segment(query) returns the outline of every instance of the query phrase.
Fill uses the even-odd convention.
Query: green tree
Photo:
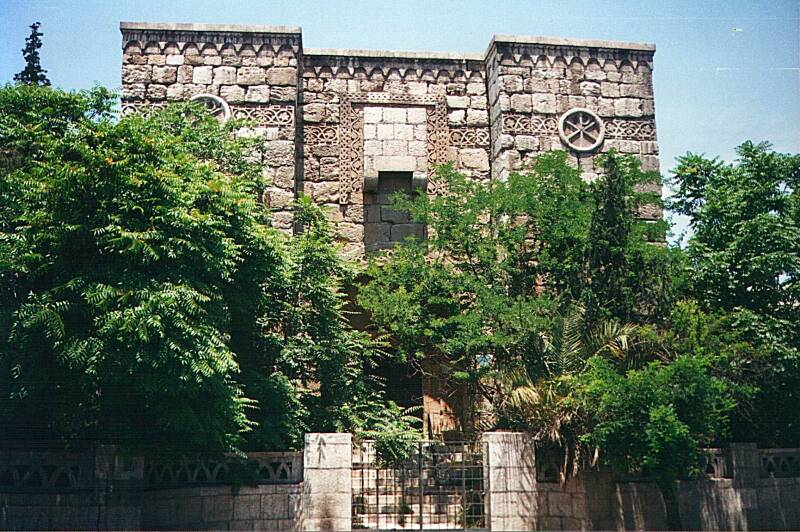
[[[730,165],[692,153],[680,158],[674,172],[674,195],[670,208],[688,217],[692,233],[687,249],[692,274],[689,291],[705,308],[726,310],[747,309],[765,317],[792,321],[800,327],[797,310],[800,302],[800,155],[780,154],[771,150],[768,143],[755,144],[747,142],[737,148],[738,160]]]
[[[391,426],[391,431],[384,430],[381,437],[388,443],[379,450],[390,449],[420,435],[406,415],[384,398],[381,381],[370,372],[384,355],[382,345],[364,332],[353,330],[344,312],[345,296],[343,288],[352,281],[353,272],[339,254],[334,242],[333,232],[322,211],[306,197],[301,197],[294,206],[295,220],[299,230],[287,252],[282,282],[273,283],[256,327],[264,347],[243,375],[248,396],[255,398],[259,404],[255,419],[259,425],[248,437],[247,447],[251,449],[283,449],[302,446],[302,436],[306,429],[317,431],[350,431],[362,438],[362,431]]]
[[[396,415],[395,432],[413,431],[394,407],[383,400],[381,382],[369,374],[381,352],[380,345],[350,327],[342,310],[341,286],[350,278],[350,270],[338,255],[323,212],[302,197],[295,207],[299,234],[290,238],[269,227],[268,211],[256,200],[263,189],[259,140],[231,134],[245,123],[230,121],[223,126],[196,104],[177,104],[151,113],[116,119],[111,111],[116,99],[103,88],[76,94],[28,85],[0,88],[0,293],[4,300],[0,312],[0,417],[5,437],[112,441],[147,451],[184,450],[285,449],[301,445],[304,431],[365,430]]]
[[[575,475],[586,464],[586,450],[580,438],[588,429],[585,418],[576,407],[573,398],[573,377],[586,371],[591,360],[598,357],[606,360],[620,372],[641,367],[664,352],[652,339],[645,327],[608,321],[590,328],[586,323],[587,315],[580,307],[576,307],[569,314],[555,317],[550,329],[538,332],[540,340],[532,346],[540,352],[535,356],[545,361],[545,374],[532,377],[527,367],[498,367],[492,376],[498,384],[495,402],[496,424],[501,427],[531,432],[540,446],[556,448],[563,453],[560,470],[562,480]],[[593,329],[591,334],[584,333],[588,329]]]
[[[228,341],[236,326],[230,308],[238,303],[226,297],[244,268],[263,279],[279,262],[273,235],[255,198],[259,168],[248,160],[252,147],[247,141],[232,138],[219,123],[194,105],[175,106],[148,118],[136,115],[114,122],[111,111],[115,99],[103,89],[73,94],[25,85],[0,89],[0,139],[5,155],[0,232],[4,300],[2,356],[5,426],[31,434],[22,424],[40,428],[42,437],[91,438],[147,447],[187,446],[202,449],[231,449],[249,427],[241,386],[234,381],[239,365]]]
[[[580,302],[586,300],[597,317],[587,322],[586,336],[604,318],[626,320],[633,316],[643,321],[664,310],[662,299],[668,291],[652,288],[667,285],[658,277],[666,269],[655,265],[669,258],[664,248],[648,244],[645,228],[636,219],[638,205],[646,199],[654,201],[653,194],[636,193],[635,188],[656,178],[643,172],[633,158],[610,153],[602,160],[611,173],[590,185],[581,180],[580,170],[568,164],[565,152],[542,153],[525,173],[512,174],[506,182],[495,181],[485,184],[470,180],[446,165],[438,173],[449,193],[438,196],[397,197],[395,208],[408,212],[414,220],[427,225],[429,237],[426,241],[408,241],[393,250],[391,257],[374,259],[368,271],[368,282],[360,289],[359,300],[405,360],[437,367],[438,373],[491,399],[496,388],[483,378],[497,369],[524,369],[533,381],[548,375],[546,354],[541,348],[542,337]],[[617,299],[614,273],[623,278],[624,299]],[[469,410],[462,413],[462,426],[469,427],[475,416]],[[620,227],[613,239],[601,235],[607,227]],[[654,267],[641,268],[644,262]]]
[[[667,510],[667,526],[674,531],[682,529],[677,503],[676,480],[696,475],[703,446],[713,443],[726,434],[729,414],[735,405],[726,382],[711,375],[709,361],[699,357],[683,356],[668,364],[653,362],[639,370],[631,370],[622,374],[604,358],[596,357],[590,360],[588,371],[576,375],[569,384],[572,390],[571,407],[579,413],[588,429],[581,437],[582,443],[595,450],[601,462],[618,472],[642,473],[653,478],[664,496]]]
[[[730,165],[692,153],[680,158],[674,172],[674,196],[670,207],[688,217],[692,232],[686,250],[685,295],[697,302],[677,309],[672,320],[677,352],[702,353],[717,356],[719,370],[747,391],[733,420],[733,435],[736,440],[757,441],[765,445],[793,445],[800,441],[800,413],[797,408],[800,386],[800,239],[800,155],[775,153],[767,143],[746,142],[737,148],[738,160]]]
[[[409,212],[414,220],[428,225],[428,241],[408,241],[394,250],[392,258],[374,260],[368,270],[369,282],[360,288],[359,301],[388,336],[400,358],[414,364],[424,364],[460,387],[487,394],[480,380],[496,364],[523,360],[529,343],[535,340],[534,334],[558,307],[557,299],[540,293],[540,284],[545,279],[565,292],[579,290],[581,257],[589,222],[586,184],[582,182],[578,170],[566,164],[566,153],[554,152],[541,156],[529,174],[513,174],[507,182],[478,183],[454,171],[449,165],[440,169],[439,178],[445,181],[448,193],[440,196],[397,197],[396,208]],[[470,431],[476,418],[470,408],[460,410],[462,428]],[[542,361],[529,361],[540,366]]]
[[[598,320],[613,319],[643,323],[664,319],[668,313],[668,306],[673,297],[669,268],[672,261],[671,252],[659,245],[664,243],[667,224],[664,220],[644,221],[637,216],[643,206],[660,206],[661,177],[657,173],[643,171],[639,160],[633,157],[623,157],[612,152],[598,157],[598,163],[603,169],[603,175],[592,184],[592,214],[586,253],[588,262],[585,274],[586,286],[582,298],[588,314],[588,324]]]
[[[19,83],[36,85],[49,86],[50,82],[46,75],[47,71],[42,68],[40,63],[39,50],[42,46],[41,38],[43,35],[39,30],[40,22],[35,22],[30,26],[31,30],[29,37],[27,37],[25,46],[22,50],[26,65],[22,71],[14,75],[14,81]]]

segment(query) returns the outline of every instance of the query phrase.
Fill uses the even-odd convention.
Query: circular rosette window
[[[568,111],[561,116],[558,125],[558,129],[561,140],[571,149],[578,152],[588,152],[597,149],[603,142],[605,131],[605,127],[600,117],[590,110],[582,108],[576,108]]]
[[[224,122],[230,118],[231,114],[230,108],[227,102],[218,96],[207,94],[199,94],[190,98],[191,101],[200,103],[205,106],[209,113],[221,122]]]

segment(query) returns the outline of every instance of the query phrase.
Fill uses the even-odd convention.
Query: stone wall
[[[539,453],[518,451],[531,446],[520,433],[484,434],[488,447],[490,477],[489,508],[492,530],[667,530],[666,511],[662,496],[654,483],[643,480],[618,478],[608,473],[589,471],[562,484],[546,473],[548,463],[537,464],[532,457]],[[758,450],[753,444],[735,444],[717,455],[717,464],[709,463],[706,478],[678,482],[679,510],[684,528],[688,530],[790,530],[800,528],[800,450]],[[527,492],[518,493],[517,485],[535,486]],[[526,507],[530,510],[520,511],[518,507]]]
[[[303,56],[300,28],[263,26],[242,27],[230,25],[175,24],[140,24],[123,22],[120,26],[123,35],[122,100],[122,114],[160,106],[169,101],[181,101],[196,98],[213,107],[222,119],[229,117],[250,119],[254,126],[250,133],[264,137],[265,177],[270,184],[265,190],[264,199],[273,211],[272,223],[276,227],[287,231],[292,229],[292,217],[287,205],[295,196],[297,142],[296,112],[298,105],[298,70]]]
[[[353,524],[353,448],[350,434],[307,434],[304,453],[256,453],[250,457],[258,464],[258,484],[237,486],[226,478],[227,461],[205,461],[192,457],[169,464],[122,457],[109,447],[100,447],[96,452],[66,453],[31,451],[0,452],[0,529],[195,529],[350,530]],[[589,471],[563,484],[554,479],[547,458],[536,452],[531,436],[518,433],[484,433],[485,522],[490,530],[666,530],[665,505],[655,484],[642,480],[617,478],[605,472]],[[739,444],[718,452],[706,466],[707,478],[678,482],[679,510],[686,530],[800,530],[800,449],[758,450],[755,445]]]
[[[0,530],[27,529],[76,530],[99,529],[134,529],[139,527],[141,512],[142,460],[128,459],[116,455],[114,447],[101,446],[92,451],[67,453],[52,451],[0,451]]]
[[[405,236],[419,236],[418,228],[390,228],[396,221],[381,218],[377,186],[382,172],[410,173],[415,189],[434,194],[442,192],[434,168],[447,161],[467,175],[480,180],[505,179],[510,172],[522,169],[538,152],[565,148],[589,180],[599,172],[593,157],[612,148],[640,156],[646,169],[658,169],[652,76],[654,46],[645,44],[506,36],[495,36],[485,54],[471,54],[323,49],[303,49],[300,28],[190,24],[121,23],[123,43],[122,96],[124,113],[160,106],[169,101],[199,98],[224,118],[228,116],[251,118],[257,126],[249,133],[264,136],[268,182],[263,199],[273,212],[273,225],[290,232],[293,226],[289,203],[301,192],[323,205],[337,227],[345,255],[358,258],[366,252],[390,247]],[[648,208],[642,216],[656,219],[662,213]]]
[[[294,530],[300,517],[300,507],[302,499],[302,484],[277,484],[273,485],[245,486],[234,489],[230,486],[214,486],[151,490],[143,494],[141,528],[151,530],[272,530],[277,531]]]
[[[450,161],[467,174],[484,180],[489,178],[488,128],[482,60],[468,55],[382,52],[351,50],[305,50],[303,62],[303,177],[298,189],[327,207],[332,219],[338,224],[346,255],[358,257],[366,252],[389,247],[408,233],[418,236],[415,228],[395,228],[396,237],[392,237],[391,221],[378,216],[379,207],[368,208],[382,201],[374,199],[381,172],[407,172],[418,188],[435,194],[440,190],[435,173],[435,165]]]
[[[487,52],[488,101],[491,112],[492,174],[503,180],[510,172],[521,170],[540,152],[558,149],[567,149],[571,162],[582,169],[584,179],[592,181],[603,171],[595,162],[596,155],[613,149],[637,156],[645,170],[659,170],[652,77],[654,46],[648,44],[501,36],[495,36]],[[647,206],[639,212],[643,219],[659,219],[662,214],[660,209]]]

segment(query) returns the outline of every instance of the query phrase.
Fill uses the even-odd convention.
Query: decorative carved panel
[[[466,128],[451,128],[449,132],[449,145],[456,147],[484,147],[489,146],[490,142],[489,133],[486,129]]]
[[[595,150],[602,144],[605,134],[605,126],[603,121],[597,114],[590,110],[583,108],[574,108],[564,113],[559,120],[558,125],[559,136],[564,144],[574,151],[581,152],[589,152]]]
[[[439,181],[436,174],[436,166],[447,162],[447,153],[449,145],[450,137],[448,126],[447,106],[444,97],[438,99],[436,105],[426,109],[427,119],[427,134],[428,178],[427,193],[434,195],[439,194],[442,190],[442,185]]]
[[[347,97],[342,97],[339,105],[340,115],[339,129],[340,147],[340,189],[339,200],[341,204],[356,203],[362,202],[360,196],[363,189],[363,110],[352,106],[352,101]]]
[[[319,146],[333,146],[338,144],[339,136],[339,128],[334,125],[305,125],[303,130],[304,138],[304,143],[308,145]]]
[[[393,105],[435,106],[440,104],[441,97],[428,95],[399,94],[395,94],[380,92],[371,92],[369,93],[350,94],[348,97],[352,103],[371,104],[377,105],[384,104]]]
[[[502,133],[517,134],[558,134],[558,119],[552,115],[534,116],[517,113],[505,113],[502,118]],[[656,126],[653,119],[612,119],[605,121],[605,137],[611,139],[646,140],[656,140]]]
[[[638,140],[656,140],[656,128],[654,120],[650,119],[643,120],[621,119],[614,119],[606,122],[606,138]]]
[[[260,126],[293,126],[294,122],[294,105],[260,105],[248,106],[240,105],[238,106],[231,106],[231,110],[233,118],[245,119],[249,120]]]
[[[166,103],[160,102],[121,102],[121,116],[127,116],[131,114],[140,113],[147,116],[156,110],[164,107]]]
[[[502,128],[504,133],[519,134],[558,134],[558,119],[554,116],[534,116],[523,114],[517,114],[509,113],[503,115],[502,122]]]
[[[340,148],[340,188],[339,201],[343,204],[360,202],[360,196],[363,191],[364,172],[363,133],[363,109],[353,104],[426,106],[427,155],[428,169],[428,193],[435,194],[440,188],[435,176],[435,166],[446,162],[450,136],[447,119],[447,108],[445,98],[441,96],[419,95],[402,95],[383,93],[363,93],[344,96],[340,99],[339,112],[338,140]],[[319,145],[333,139],[333,133],[326,128],[333,126],[316,126],[316,129],[307,128],[305,143]],[[476,138],[475,142],[482,141]]]
[[[229,115],[234,118],[250,120],[258,126],[268,127],[277,126],[294,126],[294,105],[230,105],[226,104],[229,108]],[[121,106],[121,114],[125,116],[133,113],[142,113],[146,115],[157,109],[163,108],[168,103],[162,102],[145,102],[123,102]]]

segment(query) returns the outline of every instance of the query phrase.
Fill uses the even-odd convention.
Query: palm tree
[[[586,451],[578,436],[586,432],[586,421],[572,399],[570,381],[571,377],[585,370],[589,359],[598,356],[613,360],[622,371],[639,367],[654,357],[665,358],[667,353],[652,340],[643,336],[644,329],[639,326],[614,320],[605,321],[594,327],[587,327],[584,309],[576,306],[555,318],[551,329],[538,332],[532,344],[527,363],[522,362],[515,366],[500,368],[491,375],[497,391],[493,407],[497,415],[494,422],[499,418],[513,426],[527,430],[543,445],[560,448],[564,453],[559,473],[562,481],[578,472]],[[531,367],[541,368],[532,372]]]

